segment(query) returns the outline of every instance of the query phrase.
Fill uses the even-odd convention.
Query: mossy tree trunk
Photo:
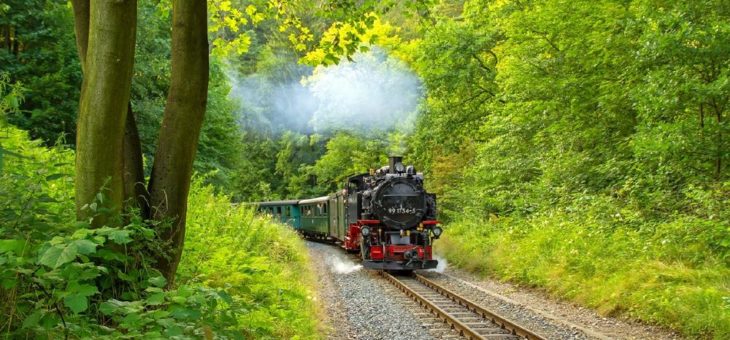
[[[108,190],[109,206],[119,213],[125,200],[136,199],[143,216],[172,222],[171,227],[159,231],[160,241],[170,244],[169,253],[157,256],[157,267],[165,276],[171,286],[181,256],[185,231],[185,217],[193,163],[206,106],[208,79],[207,9],[205,0],[173,0],[172,65],[171,83],[149,184],[145,189],[142,167],[141,146],[133,112],[129,101],[134,51],[136,19],[136,0],[72,0],[78,49],[84,75],[78,124],[76,190],[77,215],[81,219],[89,218],[89,212],[80,208],[92,201],[104,184]],[[99,226],[107,221],[97,218],[94,223]]]
[[[195,155],[206,106],[209,66],[209,57],[207,35],[207,5],[205,0],[173,0],[171,82],[161,128],[148,190],[151,198],[152,217],[157,220],[170,218],[173,222],[170,229],[162,230],[161,239],[170,242],[172,253],[158,257],[158,267],[170,281],[174,276],[182,251],[185,232],[185,221],[187,206],[187,200]]]
[[[122,210],[124,198],[122,171],[124,162],[123,157],[123,146],[124,128],[127,117],[127,105],[129,101],[134,57],[136,21],[136,0],[107,0],[82,3],[74,9],[88,14],[86,34],[80,33],[77,39],[84,72],[77,125],[76,156],[76,188],[75,192],[77,216],[82,219],[93,217],[93,225],[101,225],[107,222],[107,214],[101,214],[94,217],[94,212],[83,207],[93,202],[102,187],[106,188],[104,206],[114,214]],[[77,25],[77,33],[85,28]]]

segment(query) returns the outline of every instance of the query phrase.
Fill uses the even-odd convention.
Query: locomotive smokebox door
[[[375,212],[384,224],[393,229],[410,229],[416,226],[422,219],[426,211],[426,198],[423,190],[416,185],[409,179],[401,177],[394,177],[389,180],[378,187],[375,193],[373,204]]]

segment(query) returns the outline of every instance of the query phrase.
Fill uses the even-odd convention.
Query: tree
[[[81,71],[74,45],[72,13],[67,9],[67,1],[59,0],[0,0],[0,63],[2,72],[7,72],[10,83],[22,84],[25,99],[17,111],[8,113],[8,122],[29,131],[32,138],[41,139],[48,145],[52,145],[59,141],[59,136],[64,136],[63,143],[72,143],[75,138],[75,122],[81,79]]]
[[[185,229],[185,218],[192,167],[207,101],[208,69],[207,14],[206,2],[202,0],[173,0],[172,65],[170,87],[150,180],[145,191],[138,132],[129,101],[135,41],[136,17],[136,1],[73,0],[77,46],[84,73],[77,128],[76,189],[77,217],[81,219],[91,218],[96,226],[112,221],[107,215],[96,212],[110,212],[112,217],[121,212],[125,202],[137,201],[144,217],[170,222],[169,227],[159,230],[159,239],[169,245],[168,252],[157,257],[157,266],[171,286],[182,251]],[[105,189],[104,210],[90,209],[101,187]]]

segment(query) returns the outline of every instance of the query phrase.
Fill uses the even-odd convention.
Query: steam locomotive
[[[429,269],[437,267],[438,262],[432,258],[432,243],[442,235],[442,229],[436,218],[436,195],[427,193],[423,187],[423,175],[417,172],[413,166],[403,166],[402,157],[394,157],[389,158],[389,164],[371,172],[349,177],[343,189],[330,195],[311,199],[261,202],[256,203],[259,211],[265,212],[289,224],[307,238],[329,240],[339,243],[347,251],[360,253],[363,266],[370,269],[397,270]]]

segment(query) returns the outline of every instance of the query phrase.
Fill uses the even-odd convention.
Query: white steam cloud
[[[242,79],[232,78],[233,87],[230,96],[241,101],[243,108],[242,116],[244,125],[265,124],[274,131],[291,130],[307,133],[340,130],[354,131],[364,133],[396,130],[407,133],[414,128],[419,105],[423,97],[422,85],[418,77],[410,71],[403,62],[389,56],[381,50],[375,49],[369,52],[355,55],[352,62],[344,61],[337,65],[327,66],[320,66],[303,74],[300,81],[278,82],[256,75],[252,75]]]
[[[443,273],[448,266],[448,261],[444,258],[437,255],[433,257],[438,261],[437,267],[432,269],[427,270],[429,271],[440,273]]]
[[[354,262],[347,259],[344,259],[337,256],[333,256],[326,259],[326,261],[330,268],[333,273],[342,274],[349,274],[358,271],[364,267],[359,264],[355,264]]]

